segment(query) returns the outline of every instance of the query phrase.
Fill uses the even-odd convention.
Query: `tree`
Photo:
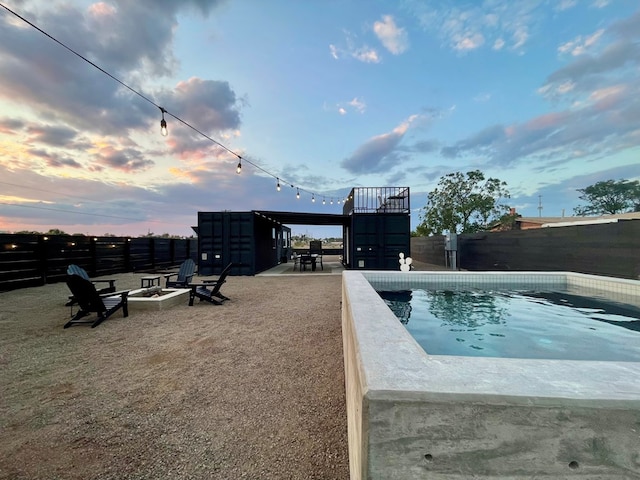
[[[69,235],[69,234],[57,228],[52,228],[54,229],[50,229],[46,232],[44,233],[47,235]]]
[[[427,203],[423,210],[422,221],[415,231],[419,234],[427,235],[434,234],[441,234],[445,232],[458,233],[467,233],[486,230],[489,223],[500,218],[503,213],[508,211],[510,207],[498,203],[501,198],[509,198],[509,193],[506,187],[506,183],[495,178],[486,179],[483,173],[477,169],[464,174],[460,172],[450,173],[441,178],[436,189],[428,194]]]
[[[492,224],[492,230],[502,231],[506,231],[515,230],[516,226],[517,219],[522,217],[522,215],[515,213],[515,209],[508,213],[503,214],[497,221]]]
[[[582,194],[579,198],[587,203],[587,205],[574,208],[574,214],[580,216],[610,214],[621,213],[635,211],[640,211],[640,182],[636,181],[621,180],[616,182],[612,180],[598,182],[583,189],[576,190]]]

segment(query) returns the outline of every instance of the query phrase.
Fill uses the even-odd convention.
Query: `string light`
[[[299,199],[300,197],[299,188],[297,189],[296,198]]]
[[[316,195],[312,194],[312,201],[311,199],[312,203],[315,203],[315,196]]]
[[[326,203],[326,201],[324,197],[323,198],[322,204],[325,205]]]
[[[162,136],[167,136],[168,132],[167,123],[165,118],[165,114],[170,117],[219,146],[231,154],[237,157],[239,161],[237,167],[236,172],[240,175],[242,167],[242,157],[223,144],[212,138],[182,119],[176,115],[171,113],[148,97],[128,85],[98,65],[51,35],[30,21],[4,5],[0,3],[0,6],[13,15],[73,54],[103,73],[122,86],[149,103],[160,109],[162,116],[160,124]],[[274,175],[248,159],[244,157],[244,160],[257,169],[270,176],[277,179],[279,188],[280,179]],[[302,189],[302,191],[312,194],[312,201],[315,201],[315,193]],[[297,193],[296,197],[300,199],[300,187],[297,187]],[[322,203],[325,204],[324,198]]]
[[[277,184],[276,188],[278,192],[281,191],[281,187],[280,182],[278,177],[277,182]]]
[[[161,135],[166,137],[168,134],[167,125],[166,121],[164,117],[164,113],[167,111],[162,107],[159,107],[162,114],[162,118],[160,123],[161,129]]]

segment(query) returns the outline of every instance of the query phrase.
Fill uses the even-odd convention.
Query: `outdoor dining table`
[[[311,265],[311,271],[315,271],[316,270],[316,266],[317,254],[301,254],[300,257],[300,265],[303,270],[306,270],[306,265],[310,263]]]

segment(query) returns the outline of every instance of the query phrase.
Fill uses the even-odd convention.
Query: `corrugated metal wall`
[[[351,223],[350,232],[351,238],[349,242],[351,264],[349,268],[358,269],[399,270],[399,253],[403,253],[407,256],[410,256],[411,245],[410,240],[410,216],[405,214],[353,214]]]
[[[230,273],[234,275],[253,275],[256,267],[255,262],[256,251],[255,246],[254,214],[250,212],[198,212],[198,233],[200,257],[198,262],[200,275],[218,275],[231,262],[237,264]]]

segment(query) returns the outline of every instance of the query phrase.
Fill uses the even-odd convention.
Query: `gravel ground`
[[[125,319],[119,311],[95,329],[84,326],[62,329],[71,312],[64,305],[69,292],[64,283],[0,293],[0,479],[348,479],[348,463],[343,363],[340,317],[341,279],[339,275],[230,277],[221,291],[232,299],[221,306],[198,302],[191,308],[185,303],[160,312],[131,314]],[[139,274],[115,274],[117,289],[139,288]]]

